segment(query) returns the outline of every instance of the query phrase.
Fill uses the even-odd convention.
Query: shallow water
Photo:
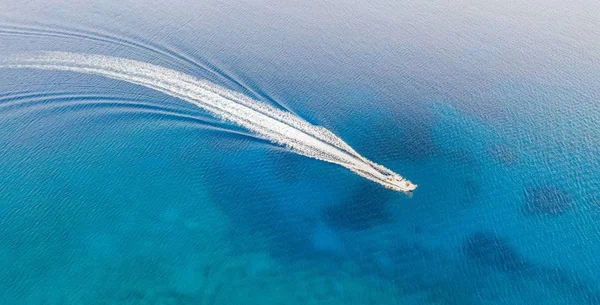
[[[570,4],[550,0],[530,4],[417,2],[356,4],[348,1],[319,3],[249,1],[181,3],[110,1],[4,3],[0,12],[0,56],[40,50],[92,53],[129,58],[156,64],[208,80],[296,114],[339,135],[357,151],[420,184],[412,197],[389,191],[338,166],[292,154],[177,99],[143,87],[101,77],[64,72],[2,69],[0,75],[0,276],[2,304],[580,304],[599,304],[600,166],[600,30],[599,5],[589,0]]]

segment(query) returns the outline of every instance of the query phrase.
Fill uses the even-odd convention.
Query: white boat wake
[[[195,105],[223,120],[234,123],[298,154],[343,166],[363,177],[378,183],[389,189],[404,192],[412,192],[417,186],[394,172],[361,156],[341,139],[325,128],[313,125],[293,114],[255,100],[212,83],[177,71],[138,61],[122,58],[101,55],[59,52],[37,52],[15,55],[0,61],[0,67],[9,68],[25,68],[68,71],[99,75],[144,86],[178,98]]]

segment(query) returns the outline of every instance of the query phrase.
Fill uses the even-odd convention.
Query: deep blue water
[[[95,76],[63,72],[0,69],[0,304],[573,304],[600,304],[600,79],[600,5],[592,1],[534,1],[530,4],[399,1],[381,0],[362,5],[347,1],[333,2],[261,1],[221,2],[99,1],[50,3],[35,0],[24,3],[0,2],[0,57],[19,51],[45,50],[94,53],[130,58],[157,64],[209,80],[294,113],[337,134],[359,152],[420,184],[412,197],[390,191],[335,165],[295,155],[219,120],[177,99],[139,86]]]

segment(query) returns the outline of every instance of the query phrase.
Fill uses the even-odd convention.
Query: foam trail
[[[67,71],[99,75],[144,86],[181,99],[197,106],[221,119],[239,125],[276,144],[283,146],[296,153],[309,157],[343,166],[359,175],[396,191],[412,192],[417,186],[390,170],[367,159],[360,155],[341,139],[325,128],[313,125],[291,113],[283,111],[212,83],[177,71],[146,63],[128,59],[101,55],[59,52],[37,52],[15,55],[0,61],[0,67],[11,68],[26,68]]]

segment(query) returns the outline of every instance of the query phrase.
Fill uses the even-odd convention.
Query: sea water
[[[144,87],[100,77],[66,72],[0,69],[0,298],[2,304],[584,304],[600,304],[598,241],[600,229],[600,48],[598,4],[589,0],[571,4],[555,1],[524,4],[373,1],[367,5],[350,2],[176,2],[96,1],[50,4],[40,1],[3,3],[0,13],[0,57],[31,51],[57,51],[102,54],[151,63],[204,79],[294,114],[335,133],[362,155],[420,184],[412,197],[391,191],[335,165],[296,155],[176,98]]]

